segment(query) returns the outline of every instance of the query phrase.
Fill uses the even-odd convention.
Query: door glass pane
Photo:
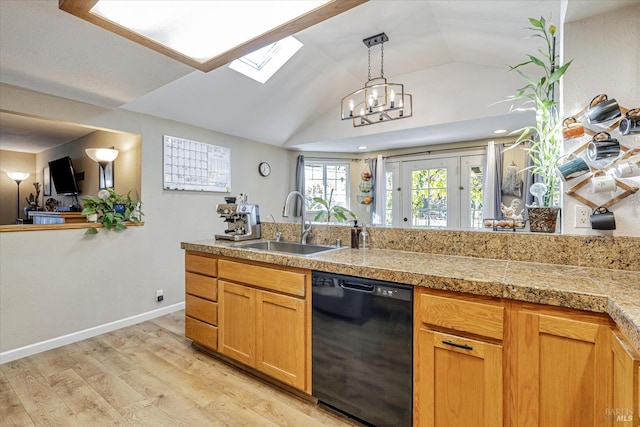
[[[388,226],[393,226],[393,193],[394,189],[393,182],[393,172],[386,172],[386,184],[385,215],[385,219],[384,224]]]
[[[481,166],[471,166],[469,169],[469,182],[467,185],[471,192],[470,199],[470,204],[469,208],[470,222],[472,228],[483,228],[482,207],[483,209],[482,186],[483,178]]]
[[[424,169],[412,171],[411,180],[411,196],[412,206],[411,208],[412,226],[425,227],[447,227],[447,168],[437,168],[435,169]]]

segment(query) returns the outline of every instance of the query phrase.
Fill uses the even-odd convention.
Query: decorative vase
[[[120,203],[113,204],[114,212],[121,215],[124,215],[125,211],[125,205]]]
[[[530,231],[533,232],[554,233],[556,229],[557,220],[560,209],[559,207],[527,207],[527,211],[530,223]]]

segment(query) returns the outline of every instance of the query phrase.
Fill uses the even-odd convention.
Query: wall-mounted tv
[[[79,189],[74,168],[70,157],[68,156],[55,160],[49,162],[49,166],[51,175],[57,194],[62,195],[75,195],[79,193]]]

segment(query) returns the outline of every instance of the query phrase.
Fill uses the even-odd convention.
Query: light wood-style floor
[[[0,425],[5,426],[191,426],[354,426],[355,424],[266,384],[239,370],[193,349],[190,341],[184,337],[184,312],[180,311],[156,319],[22,359],[0,365]]]

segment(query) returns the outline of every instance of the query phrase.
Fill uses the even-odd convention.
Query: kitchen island
[[[313,270],[414,285],[414,425],[430,425],[436,414],[448,414],[448,425],[455,425],[470,417],[485,420],[478,425],[530,425],[549,423],[553,425],[602,425],[603,419],[629,421],[638,408],[640,365],[640,287],[640,272],[579,266],[379,249],[360,250],[348,248],[312,256],[301,256],[242,249],[225,242],[205,240],[181,243],[187,254],[206,256],[219,260],[230,260],[275,269],[309,271]],[[461,418],[448,406],[457,399],[463,403],[467,418]],[[458,390],[442,400],[443,391]],[[310,384],[306,383],[302,391],[309,393]],[[311,294],[306,290],[306,305]],[[575,374],[563,374],[575,370]]]

